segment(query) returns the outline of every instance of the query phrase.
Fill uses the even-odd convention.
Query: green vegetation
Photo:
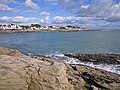
[[[32,27],[40,28],[42,26],[38,24],[31,24],[31,28]]]

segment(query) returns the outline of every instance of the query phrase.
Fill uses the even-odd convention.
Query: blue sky
[[[3,24],[8,24],[12,23],[21,24],[26,24],[37,23],[43,25],[76,25],[81,27],[94,28],[120,28],[120,0],[0,0],[0,23]]]

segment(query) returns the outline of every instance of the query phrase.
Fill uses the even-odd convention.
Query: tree
[[[35,27],[38,28],[42,26],[38,24],[37,24],[31,24],[31,27]]]

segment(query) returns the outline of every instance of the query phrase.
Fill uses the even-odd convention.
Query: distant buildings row
[[[39,26],[34,26],[37,24],[33,25],[32,23],[31,26],[25,25],[21,25],[13,24],[9,24],[7,25],[0,25],[0,30],[18,30],[31,29],[41,29],[42,27],[41,26],[37,27]],[[46,29],[48,27],[44,27]]]
[[[19,25],[14,24],[11,24],[7,25],[0,25],[0,29],[3,30],[16,29],[24,29]]]
[[[60,29],[71,29],[69,28],[74,29],[80,29],[80,27],[67,25],[68,26],[42,26],[38,24],[31,24],[31,26],[25,25],[9,24],[7,25],[0,25],[0,30],[24,30],[29,29],[36,30],[45,29],[45,30],[49,29],[53,30]]]

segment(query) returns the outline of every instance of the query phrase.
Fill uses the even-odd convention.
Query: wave
[[[113,65],[109,64],[111,65],[105,64],[95,64],[92,62],[84,62],[75,58],[71,58],[64,55],[65,54],[60,53],[56,52],[58,53],[49,54],[45,56],[52,59],[60,60],[64,60],[66,63],[73,64],[78,64],[85,65],[91,67],[100,69],[105,70],[109,72],[115,73],[120,75],[120,65]]]

